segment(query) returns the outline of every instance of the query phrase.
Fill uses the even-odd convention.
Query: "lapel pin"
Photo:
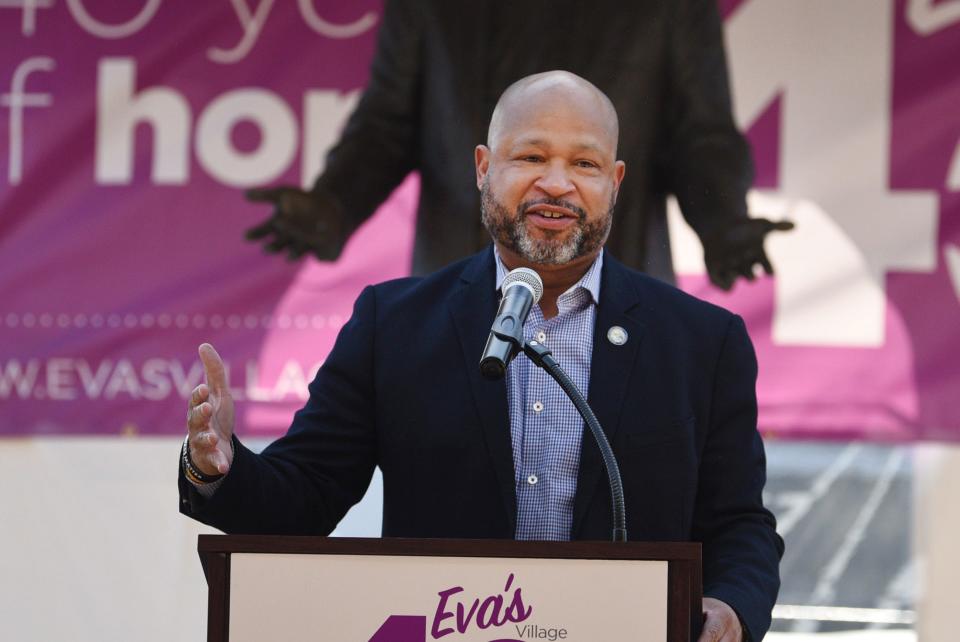
[[[607,338],[613,345],[620,346],[624,345],[627,341],[628,337],[628,332],[623,328],[617,325],[610,327],[607,333]]]

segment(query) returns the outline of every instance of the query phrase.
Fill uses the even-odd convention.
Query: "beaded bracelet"
[[[185,476],[191,481],[196,484],[205,484],[214,482],[222,478],[224,474],[209,475],[202,472],[195,466],[190,455],[189,441],[189,436],[186,437],[183,444],[181,458],[182,466]]]

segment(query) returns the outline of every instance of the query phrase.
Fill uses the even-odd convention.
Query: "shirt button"
[[[536,340],[541,344],[545,344],[547,337],[545,333],[546,332],[540,331],[536,334]]]
[[[539,401],[535,401],[532,406],[533,410],[537,413],[541,412],[544,408],[544,404]]]
[[[538,483],[538,478],[536,475],[532,474],[527,477],[527,483],[530,485],[534,485]]]

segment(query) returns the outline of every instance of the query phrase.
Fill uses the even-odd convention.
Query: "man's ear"
[[[621,160],[617,160],[615,164],[614,178],[615,182],[614,187],[614,192],[615,196],[618,194],[620,186],[623,180],[625,173],[625,163]]]
[[[491,152],[489,148],[482,144],[476,146],[475,151],[476,180],[478,189],[481,188],[489,168],[489,163]]]

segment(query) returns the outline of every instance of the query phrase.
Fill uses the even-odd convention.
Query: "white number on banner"
[[[949,244],[945,248],[945,255],[954,290],[959,302],[960,300],[960,246]]]
[[[960,191],[960,141],[958,141],[953,157],[947,180],[947,189],[951,191]]]
[[[752,0],[739,9],[726,26],[737,118],[742,127],[751,124],[776,97],[781,96],[780,189],[751,196],[751,212],[761,217],[791,217],[797,224],[795,231],[771,236],[766,245],[777,270],[773,334],[775,344],[874,347],[883,346],[886,314],[885,273],[891,270],[931,271],[935,268],[938,201],[935,192],[895,191],[888,189],[893,0],[849,0],[840,6],[833,0]],[[688,234],[677,243],[677,271],[703,273],[702,260]],[[672,215],[672,235],[677,229],[678,216]]]
[[[929,35],[946,27],[956,22],[960,22],[960,0],[909,0],[906,14],[908,22],[915,31],[922,35]]]

